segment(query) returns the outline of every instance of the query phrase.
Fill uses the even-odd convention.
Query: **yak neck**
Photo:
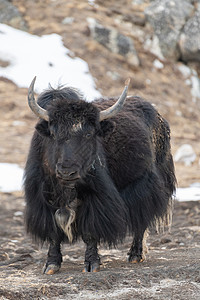
[[[47,203],[48,204],[56,209],[57,207],[57,209],[66,205],[68,205],[76,198],[77,194],[75,186],[74,187],[70,187],[62,183],[57,180],[56,176],[50,176],[47,178],[49,179],[44,182],[43,189],[43,194],[45,199]]]
[[[85,178],[79,183],[77,183],[77,192],[79,195],[79,191],[83,189],[89,189],[99,193],[100,192],[108,194],[112,193],[112,189],[116,191],[116,188],[109,174],[109,173],[104,156],[97,155],[95,160],[91,166]]]

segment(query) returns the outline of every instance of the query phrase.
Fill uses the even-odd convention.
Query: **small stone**
[[[139,284],[142,282],[138,279],[137,282]]]
[[[19,211],[16,211],[14,214],[14,216],[23,216],[23,212]]]
[[[179,71],[180,71],[184,78],[188,78],[191,74],[191,69],[185,65],[183,64],[179,64],[177,67]]]
[[[181,162],[185,164],[185,166],[189,166],[194,162],[196,158],[196,154],[193,149],[191,145],[187,144],[183,144],[176,152],[174,156],[174,161],[177,162]]]
[[[155,68],[160,69],[161,69],[165,66],[157,59],[155,60],[154,60],[153,64]]]
[[[62,22],[63,25],[69,25],[73,23],[74,22],[74,18],[72,17],[67,17],[63,19]]]
[[[7,253],[3,251],[1,252],[0,253],[0,261],[2,261],[9,260],[9,256],[8,253]]]

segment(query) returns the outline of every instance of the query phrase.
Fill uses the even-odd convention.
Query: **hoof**
[[[60,267],[59,265],[52,264],[48,265],[45,264],[44,268],[43,266],[43,274],[50,275],[52,275],[59,271]]]
[[[89,272],[99,272],[100,270],[100,266],[99,262],[95,262],[93,263],[87,263],[86,262],[85,267],[82,272],[84,273]]]
[[[131,256],[131,254],[128,258],[128,262],[136,264],[136,263],[140,263],[144,261],[145,259],[143,257],[139,256]]]

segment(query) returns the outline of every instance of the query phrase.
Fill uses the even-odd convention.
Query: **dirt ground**
[[[81,274],[84,258],[84,246],[82,241],[71,246],[63,245],[64,262],[59,273],[53,276],[42,275],[41,270],[46,258],[47,250],[46,246],[41,249],[34,245],[24,231],[23,217],[24,205],[23,194],[19,193],[0,193],[0,299],[136,299],[200,299],[200,201],[175,203],[173,222],[171,233],[164,233],[159,235],[151,234],[147,240],[149,249],[146,261],[138,265],[126,263],[126,257],[131,241],[129,236],[123,245],[119,245],[117,249],[107,249],[101,246],[100,251],[102,258],[101,273]],[[115,96],[120,94],[126,78],[131,77],[131,85],[129,94],[139,95],[154,103],[160,112],[170,122],[172,139],[172,150],[173,154],[184,142],[192,145],[198,156],[193,165],[188,168],[181,164],[176,164],[176,172],[179,186],[183,187],[200,180],[199,151],[200,129],[200,101],[192,102],[191,97],[190,87],[185,84],[183,76],[178,70],[177,64],[167,61],[163,62],[164,68],[159,70],[153,67],[154,56],[144,49],[141,42],[136,33],[138,28],[148,34],[149,28],[129,23],[136,14],[142,18],[143,6],[139,5],[133,9],[129,0],[113,1],[96,1],[98,8],[93,6],[82,0],[68,1],[33,1],[17,0],[13,2],[21,12],[30,33],[41,35],[55,32],[62,35],[64,43],[75,54],[88,62],[90,71],[96,80],[97,87],[104,96]],[[27,103],[27,89],[19,88],[12,82],[0,76],[0,101],[1,105],[0,114],[0,162],[18,163],[22,167],[24,167],[31,137],[36,119],[29,109]],[[97,19],[105,25],[112,26],[133,38],[141,63],[139,67],[131,67],[122,57],[112,54],[106,49],[94,42],[90,37],[86,17],[92,17]],[[73,23],[69,25],[61,23],[63,19],[70,16],[74,18]],[[113,79],[113,74],[118,74],[117,79]],[[199,73],[200,68],[197,64],[195,66]],[[0,60],[0,66],[5,63]]]
[[[173,222],[171,234],[167,233],[156,235],[151,234],[147,240],[149,251],[145,262],[136,265],[126,262],[126,255],[132,240],[129,236],[123,245],[119,245],[117,249],[107,249],[101,246],[99,251],[102,261],[101,271],[97,273],[82,273],[84,257],[84,245],[82,241],[70,246],[64,244],[62,248],[64,261],[60,271],[54,275],[42,275],[41,271],[47,255],[47,247],[37,248],[24,233],[23,218],[24,203],[22,195],[16,194],[0,194],[1,217],[0,230],[0,299],[99,299],[127,299],[178,299],[183,300],[200,299],[200,223],[199,219],[200,209],[200,202],[175,203]]]

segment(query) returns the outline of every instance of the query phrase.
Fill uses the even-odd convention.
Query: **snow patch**
[[[177,200],[182,202],[189,201],[199,201],[200,199],[200,183],[195,183],[197,184],[193,184],[189,187],[185,188],[177,188],[176,191],[176,198]]]
[[[22,189],[23,177],[23,173],[24,173],[23,169],[18,166],[17,164],[1,163],[0,164],[0,191],[3,192],[8,192],[19,191]]]
[[[79,89],[86,96],[87,100],[93,100],[93,99],[101,96],[101,94],[96,90],[94,81],[89,71],[87,63],[78,57],[72,58],[70,56],[70,50],[64,47],[61,36],[57,34],[44,35],[40,37],[35,35],[32,35],[26,32],[15,29],[7,25],[0,23],[0,59],[4,61],[8,61],[9,65],[5,67],[0,67],[0,76],[3,76],[11,80],[20,87],[28,88],[35,74],[38,77],[35,85],[35,90],[39,93],[48,87],[49,83],[54,87],[56,87],[60,84],[65,84]]]

